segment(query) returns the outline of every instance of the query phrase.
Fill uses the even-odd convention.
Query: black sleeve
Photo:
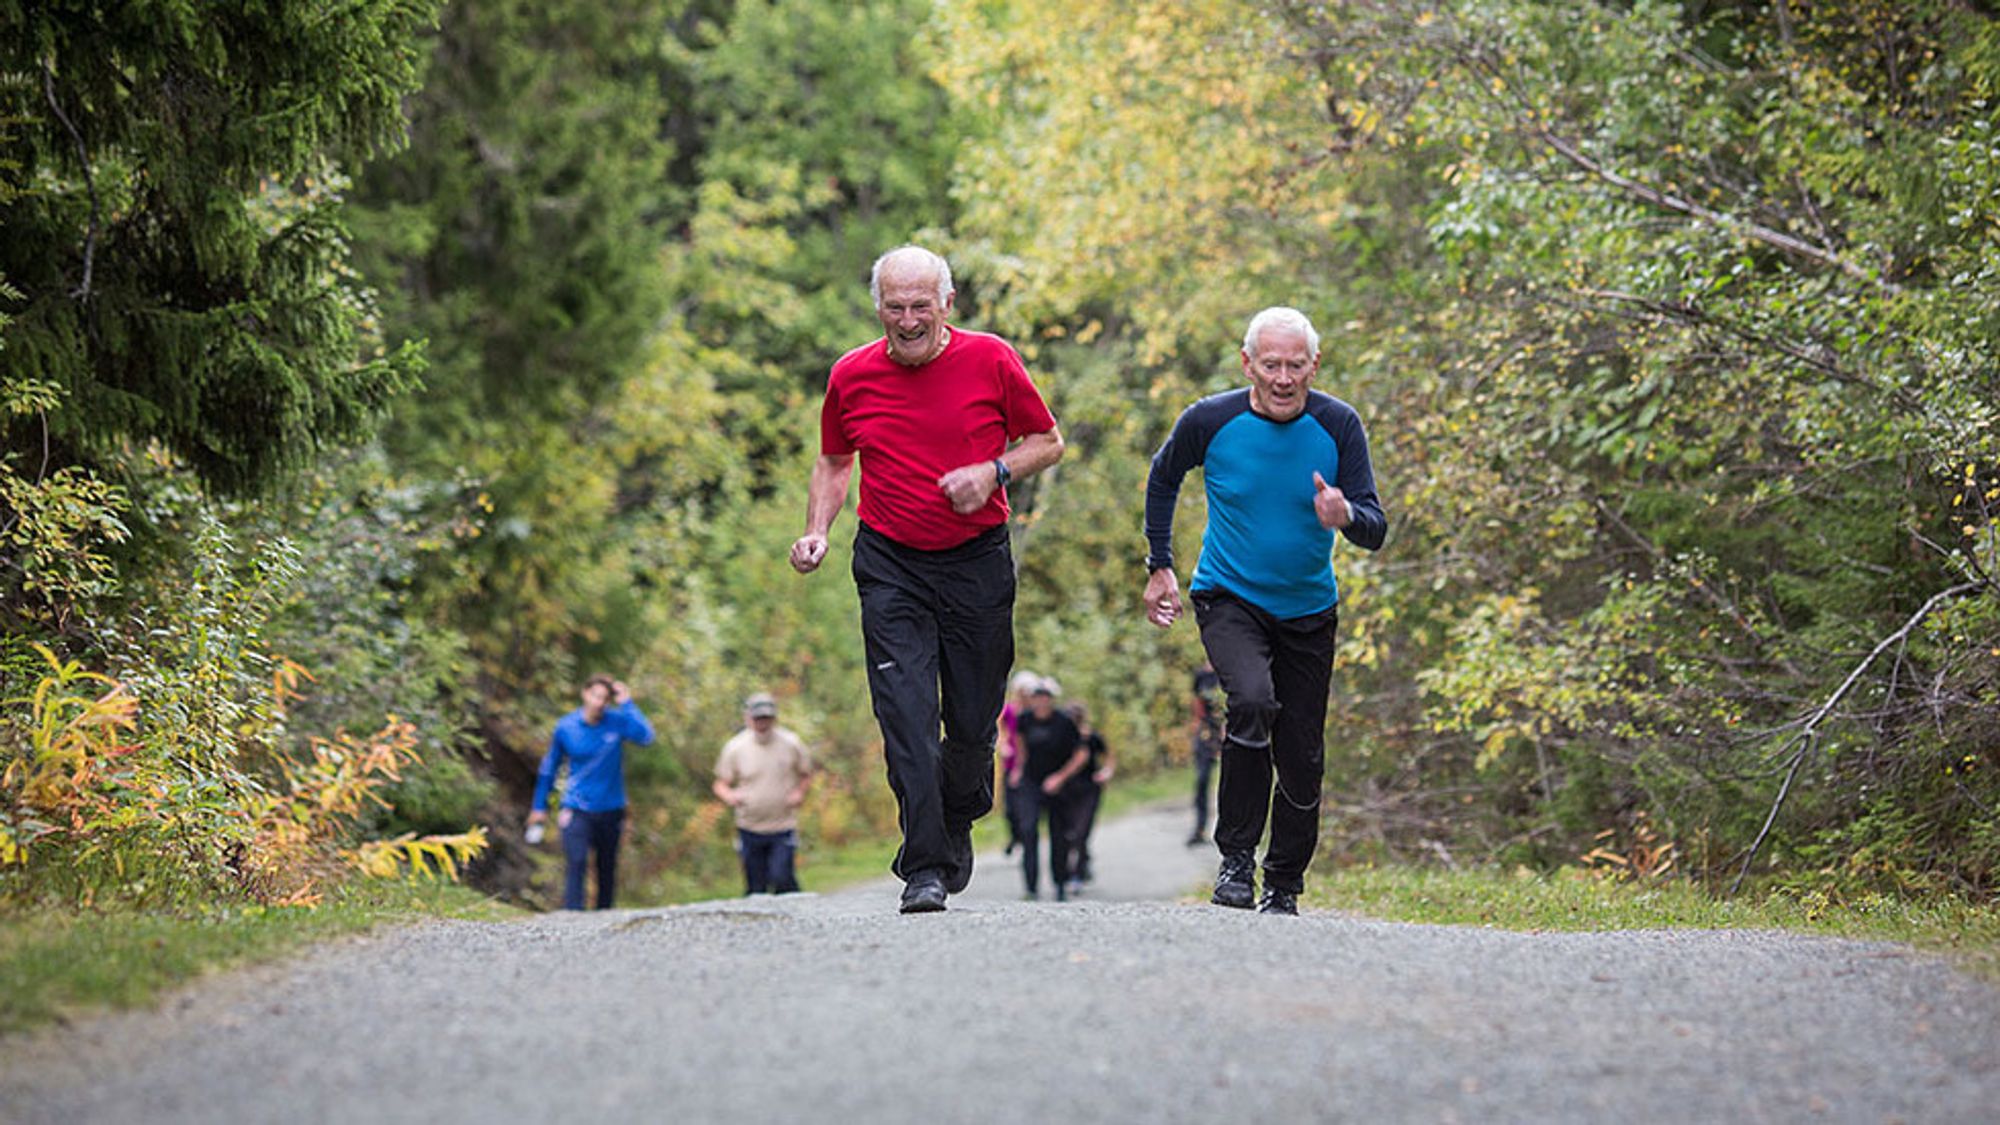
[[[1203,424],[1200,402],[1182,412],[1169,436],[1153,457],[1146,485],[1144,531],[1148,547],[1148,569],[1173,566],[1172,528],[1179,491],[1185,475],[1202,462],[1213,427]]]
[[[1352,507],[1352,521],[1341,533],[1352,543],[1370,551],[1378,550],[1385,542],[1387,522],[1376,491],[1365,428],[1351,407],[1342,411],[1340,423],[1334,433],[1339,457],[1338,479],[1335,484]]]

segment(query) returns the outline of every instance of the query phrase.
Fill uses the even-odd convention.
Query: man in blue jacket
[[[592,851],[596,857],[597,884],[596,909],[609,909],[614,903],[617,858],[627,806],[623,772],[623,747],[628,742],[642,747],[654,742],[655,730],[633,701],[625,684],[603,674],[589,678],[581,692],[582,706],[558,720],[548,750],[541,763],[528,821],[531,826],[546,820],[546,805],[561,764],[568,759],[569,771],[558,817],[566,863],[564,910],[583,910],[585,873]]]
[[[1338,589],[1331,562],[1335,531],[1363,549],[1380,549],[1387,525],[1376,494],[1365,431],[1352,406],[1310,388],[1319,360],[1319,336],[1302,312],[1282,307],[1263,310],[1250,322],[1240,355],[1248,387],[1202,399],[1184,411],[1152,461],[1146,496],[1146,613],[1162,629],[1179,617],[1182,604],[1172,551],[1172,521],[1183,477],[1201,466],[1209,516],[1189,591],[1203,643],[1228,701],[1213,838],[1222,856],[1212,902],[1245,909],[1255,902],[1255,850],[1269,820],[1270,840],[1264,859],[1263,913],[1297,914],[1296,898],[1317,843],[1326,713],[1338,611]]]

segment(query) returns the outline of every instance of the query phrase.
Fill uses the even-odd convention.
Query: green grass
[[[0,913],[0,1029],[21,1030],[99,1008],[133,1007],[151,1002],[164,991],[215,969],[273,960],[327,938],[360,932],[378,925],[434,917],[495,919],[519,914],[474,892],[451,884],[360,881],[330,896],[319,907],[235,907],[186,918],[118,910]]]
[[[1910,899],[1872,893],[1839,896],[1825,891],[1768,891],[1725,900],[1685,882],[1621,883],[1575,868],[1544,876],[1523,870],[1445,871],[1407,867],[1356,867],[1312,876],[1305,903],[1390,920],[1494,927],[1527,931],[1590,931],[1667,928],[1724,928],[1769,929],[1903,943],[1949,957],[1961,970],[2000,982],[2000,907],[1953,898]]]

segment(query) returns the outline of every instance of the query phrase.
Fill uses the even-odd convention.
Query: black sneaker
[[[1221,862],[1211,900],[1213,904],[1232,908],[1247,909],[1252,907],[1255,896],[1254,880],[1255,866],[1254,855],[1249,853],[1225,855]]]
[[[947,892],[943,880],[937,871],[928,870],[912,875],[901,894],[900,912],[906,914],[944,911],[946,907]]]
[[[1299,913],[1295,894],[1267,887],[1257,909],[1259,914],[1288,915],[1295,916]]]
[[[947,851],[951,866],[946,869],[943,875],[943,882],[946,892],[953,894],[962,893],[968,886],[973,873],[974,857],[971,825],[960,827],[947,826]]]

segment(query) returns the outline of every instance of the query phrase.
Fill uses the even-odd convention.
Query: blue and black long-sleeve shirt
[[[654,741],[655,730],[634,702],[607,706],[596,724],[586,723],[581,707],[557,721],[548,751],[540,764],[531,810],[544,809],[562,761],[569,760],[569,778],[562,797],[562,807],[598,813],[626,807],[622,753],[625,742],[645,747]]]
[[[1250,387],[1206,397],[1185,410],[1152,460],[1147,486],[1145,525],[1150,566],[1172,566],[1172,521],[1183,477],[1196,466],[1202,467],[1209,515],[1190,591],[1224,590],[1284,620],[1325,611],[1338,603],[1339,592],[1331,561],[1334,532],[1321,526],[1314,507],[1314,471],[1340,490],[1352,509],[1352,522],[1341,531],[1353,544],[1372,551],[1382,546],[1388,528],[1375,488],[1364,426],[1352,406],[1323,392],[1311,391],[1303,410],[1287,422],[1276,422],[1252,410]]]

